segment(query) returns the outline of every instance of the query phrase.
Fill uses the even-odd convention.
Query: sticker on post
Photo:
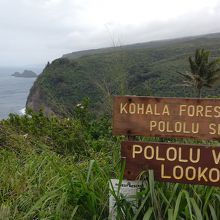
[[[115,220],[117,216],[117,206],[116,202],[115,197],[120,198],[125,198],[127,202],[129,202],[131,205],[134,211],[135,211],[136,201],[136,193],[140,191],[142,184],[143,186],[143,181],[137,180],[134,181],[122,180],[121,185],[119,179],[111,179],[111,180],[109,183],[110,190],[109,205],[109,220]]]

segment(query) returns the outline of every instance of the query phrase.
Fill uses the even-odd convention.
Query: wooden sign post
[[[136,135],[154,137],[190,138],[212,140],[220,140],[220,99],[196,99],[174,98],[144,97],[130,96],[115,96],[113,102],[113,134],[117,135],[138,136]],[[121,153],[122,159],[126,159],[126,168],[124,176],[130,180],[136,179],[141,172],[150,169],[154,169],[155,177],[159,181],[209,185],[216,186],[220,186],[220,147],[213,147],[201,145],[189,145],[165,143],[156,143],[134,142],[122,142]]]
[[[195,99],[173,98],[138,97],[136,96],[114,96],[113,121],[113,135],[135,135],[159,137],[170,137],[177,138],[175,137],[188,138],[207,139],[220,140],[220,99]]]
[[[122,143],[121,154],[122,159],[126,157],[126,164],[124,176],[126,179],[131,180],[137,179],[139,174],[147,169],[151,169],[154,170],[155,179],[160,181],[169,182],[174,182],[192,184],[199,184],[216,186],[220,186],[220,147],[209,147],[202,145],[189,145],[165,143],[157,143],[135,142],[127,141]]]

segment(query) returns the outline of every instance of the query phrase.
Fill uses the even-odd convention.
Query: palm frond
[[[185,78],[189,80],[193,80],[194,78],[195,77],[191,74],[193,73],[187,72],[183,73],[178,71],[176,72]]]
[[[192,87],[193,85],[185,83],[186,84],[178,84],[172,86],[176,87]]]
[[[194,61],[193,61],[192,57],[189,57],[190,68],[192,73],[192,74],[196,74],[197,73],[199,68],[196,62]]]
[[[219,83],[220,81],[220,75],[215,75],[217,76],[213,76],[213,77],[206,80],[206,84],[211,85],[215,85]]]
[[[193,87],[200,92],[202,88],[205,87],[211,88],[215,85],[219,83],[220,83],[220,58],[215,59],[211,59],[210,56],[210,51],[203,49],[197,49],[194,56],[191,56],[188,58],[190,67],[190,72],[176,72],[179,74],[183,77],[183,81],[181,84],[183,86]],[[177,86],[180,86],[180,84],[177,84]]]

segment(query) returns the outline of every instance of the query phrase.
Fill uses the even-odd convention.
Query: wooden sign
[[[159,137],[176,137],[206,139],[213,139],[220,140],[220,99],[195,99],[173,98],[138,97],[136,96],[114,96],[113,121],[113,135],[137,135]]]
[[[210,147],[204,146],[164,143],[157,143],[135,142],[126,141],[122,143],[121,154],[122,159],[126,160],[126,166],[125,170],[124,177],[129,180],[133,180],[137,178],[141,172],[151,169],[154,170],[154,176],[156,180],[167,182],[174,182],[192,184],[198,184],[216,186],[220,186],[220,147]]]

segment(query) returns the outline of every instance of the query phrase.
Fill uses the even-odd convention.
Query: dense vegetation
[[[212,57],[220,57],[220,34],[214,34],[205,36],[166,41],[162,41],[126,46],[122,47],[79,52],[68,54],[48,64],[32,88],[28,100],[28,106],[34,107],[36,110],[43,106],[50,108],[54,113],[65,115],[72,115],[75,106],[85,97],[89,97],[92,102],[91,108],[97,112],[110,112],[111,100],[111,95],[121,94],[142,95],[191,97],[195,95],[191,88],[178,86],[183,80],[177,72],[179,71],[183,72],[189,70],[188,57],[193,54],[197,48],[202,48],[210,50]],[[220,87],[203,91],[203,95],[208,96],[214,96],[220,94]]]
[[[112,136],[110,111],[112,95],[117,94],[172,96],[193,96],[192,90],[178,86],[181,78],[177,72],[187,70],[187,57],[193,54],[196,48],[202,47],[211,50],[214,56],[220,56],[220,36],[216,34],[197,38],[189,38],[178,40],[156,42],[128,46],[120,48],[114,48],[75,53],[67,55],[48,64],[32,88],[28,100],[28,105],[34,104],[36,109],[43,108],[65,117],[45,117],[43,110],[36,113],[30,109],[25,116],[11,115],[8,119],[0,121],[0,220],[17,219],[60,219],[99,220],[108,219],[109,211],[109,193],[116,199],[117,220],[167,220],[216,220],[220,219],[220,188],[197,185],[189,185],[169,183],[161,183],[154,180],[153,171],[146,171],[147,175],[140,192],[138,192],[133,201],[128,201],[119,191],[115,192],[108,186],[111,178],[122,180],[124,167],[120,160],[120,143],[126,137],[116,137]],[[202,141],[188,140],[182,139],[177,142],[192,143],[207,143]],[[207,95],[219,95],[220,89],[216,89],[205,93]],[[157,138],[143,138],[137,137],[137,140],[158,141]],[[177,141],[169,138],[169,142]],[[160,138],[159,141],[168,141]]]
[[[0,122],[0,220],[15,219],[76,219],[83,220],[108,219],[109,182],[110,178],[122,178],[123,169],[120,165],[119,148],[122,137],[112,137],[109,118],[104,116],[94,120],[94,116],[87,111],[87,100],[76,108],[73,118],[62,119],[54,117],[48,118],[44,116],[42,112],[36,113],[29,111],[27,116],[11,115],[9,119]],[[220,188],[195,185],[176,184],[155,182],[151,171],[141,191],[136,195],[136,203],[128,202],[118,193],[110,192],[115,196],[119,220],[144,219],[158,220],[163,219],[217,220],[220,218]]]
[[[210,59],[210,51],[202,49],[197,49],[194,57],[189,56],[190,71],[188,71],[184,73],[179,72],[180,75],[184,77],[184,79],[182,83],[182,85],[192,87],[194,88],[197,95],[197,97],[201,98],[202,96],[202,91],[204,87],[211,88],[215,87],[213,86],[220,83],[220,58],[214,59]]]

